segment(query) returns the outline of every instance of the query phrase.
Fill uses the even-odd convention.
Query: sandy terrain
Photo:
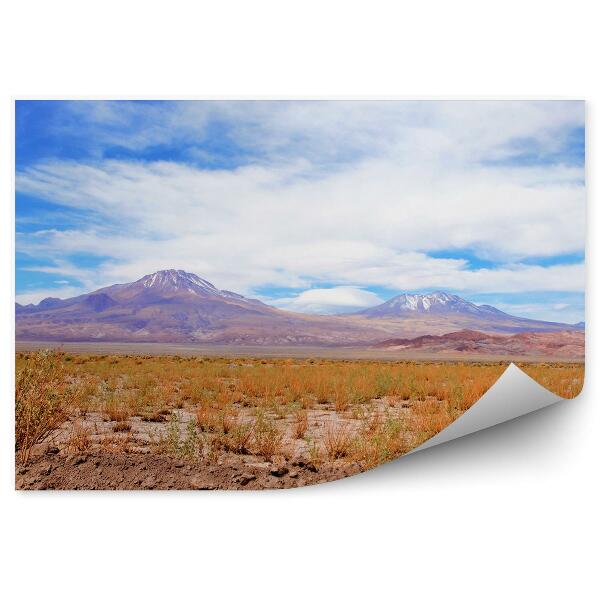
[[[252,489],[295,487],[338,479],[364,470],[364,466],[352,460],[311,460],[310,445],[322,445],[327,431],[332,427],[349,435],[358,435],[363,422],[349,415],[340,415],[323,403],[323,407],[307,411],[307,430],[300,440],[294,436],[294,419],[292,415],[282,418],[270,413],[269,418],[277,419],[279,429],[284,432],[281,453],[267,459],[248,453],[219,452],[214,458],[174,456],[169,447],[175,423],[180,441],[184,444],[189,424],[195,422],[195,413],[184,409],[165,410],[164,422],[151,422],[135,416],[128,419],[129,432],[118,432],[119,422],[109,420],[99,412],[76,413],[46,441],[34,447],[29,464],[17,468],[16,488],[21,489]],[[394,406],[393,398],[375,400],[370,408],[372,418],[383,419],[387,414],[399,417],[410,412],[408,401]],[[242,422],[252,423],[252,409],[246,408],[238,418]],[[204,443],[217,439],[217,434],[206,432]],[[84,451],[77,447],[78,442],[85,447]]]
[[[442,360],[451,362],[468,360],[473,361],[538,362],[545,357],[513,354],[506,355],[462,352],[445,352],[441,357],[439,352],[416,349],[402,349],[397,351],[388,348],[358,347],[269,346],[218,345],[151,343],[68,342],[43,341],[16,341],[16,351],[25,352],[48,348],[60,349],[73,353],[137,355],[151,355],[210,356],[288,358],[358,359],[387,361],[408,360],[424,360],[429,361]],[[582,358],[561,358],[561,362],[583,362]]]
[[[16,488],[27,489],[219,489],[296,487],[341,478],[373,467],[408,452],[449,425],[483,395],[506,369],[506,362],[397,362],[366,360],[205,357],[174,355],[35,352],[17,354],[16,416],[17,456]],[[522,367],[541,384],[564,397],[574,397],[583,385],[583,367],[573,363],[528,363]]]

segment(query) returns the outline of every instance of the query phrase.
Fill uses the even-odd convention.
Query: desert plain
[[[477,401],[499,378],[510,362],[497,355],[468,360],[463,356],[407,359],[381,349],[299,349],[285,356],[286,348],[262,348],[251,355],[244,347],[225,354],[223,349],[153,344],[68,344],[44,349],[44,343],[18,342],[16,360],[16,489],[250,489],[289,488],[340,479],[404,455],[446,427]],[[564,398],[575,398],[583,386],[584,366],[581,360],[546,361],[530,357],[524,362],[510,359],[544,387]]]

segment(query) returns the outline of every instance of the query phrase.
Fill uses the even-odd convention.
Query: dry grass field
[[[339,478],[374,466],[404,454],[446,427],[481,397],[506,369],[506,362],[397,362],[360,360],[104,355],[44,351],[16,353],[16,410],[17,488],[239,488],[290,487]],[[583,365],[578,363],[530,363],[519,366],[544,386],[564,397],[576,397],[583,383]]]

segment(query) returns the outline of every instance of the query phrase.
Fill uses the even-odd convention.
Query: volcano
[[[36,305],[16,305],[16,336],[18,340],[47,341],[166,342],[269,345],[367,346],[392,339],[408,339],[426,335],[439,335],[467,329],[490,334],[506,334],[528,332],[576,330],[582,335],[580,326],[539,321],[512,316],[488,305],[477,305],[444,291],[424,295],[401,294],[380,305],[351,315],[319,316],[289,312],[227,290],[221,290],[197,275],[180,270],[170,269],[155,272],[130,283],[112,285],[69,299],[47,298]]]
[[[90,293],[64,300],[49,298],[42,300],[38,305],[16,306],[16,335],[19,340],[188,342],[308,345],[333,345],[348,343],[361,343],[367,340],[382,339],[373,327],[369,333],[369,328],[335,317],[316,317],[284,311],[230,291],[217,289],[213,284],[194,274],[180,270],[168,269],[149,274],[134,282],[109,286]]]

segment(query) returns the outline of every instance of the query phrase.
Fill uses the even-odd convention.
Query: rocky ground
[[[29,355],[17,354],[16,446],[19,450],[16,477],[16,489],[261,489],[295,487],[334,480],[371,468],[406,453],[448,426],[484,394],[507,367],[504,363],[386,362],[232,358],[201,359],[172,356],[71,355],[45,352]],[[527,364],[530,375],[563,397],[574,397],[581,387],[584,373],[581,364]],[[56,397],[64,399],[57,409]]]
[[[359,472],[364,469],[358,462],[343,460],[310,460],[306,439],[295,439],[292,432],[293,420],[291,416],[279,419],[280,427],[285,433],[281,449],[268,460],[263,456],[248,452],[236,453],[221,449],[210,459],[192,447],[187,455],[181,454],[187,439],[188,426],[195,421],[193,413],[184,409],[171,409],[169,416],[157,421],[146,421],[139,417],[130,417],[126,423],[110,421],[100,412],[76,413],[50,436],[49,440],[34,446],[28,464],[16,466],[16,489],[65,489],[263,489],[296,487],[339,479]],[[334,411],[316,409],[308,411],[307,428],[314,440],[320,440],[328,423],[346,427],[352,432],[358,429],[360,421],[339,415]],[[208,444],[219,435],[205,432],[202,444]],[[384,409],[384,401],[378,400],[374,405],[381,413]],[[251,409],[243,409],[246,417]],[[124,424],[126,431],[118,431]]]
[[[200,461],[185,461],[161,455],[143,454],[123,454],[95,452],[61,455],[57,448],[50,446],[45,454],[35,457],[25,466],[18,466],[16,472],[16,490],[149,490],[153,489],[162,490],[177,489],[188,490],[245,489],[266,489],[291,488],[339,479],[360,472],[358,464],[319,468],[301,460],[282,460],[276,464],[265,462],[233,462],[215,465]]]

